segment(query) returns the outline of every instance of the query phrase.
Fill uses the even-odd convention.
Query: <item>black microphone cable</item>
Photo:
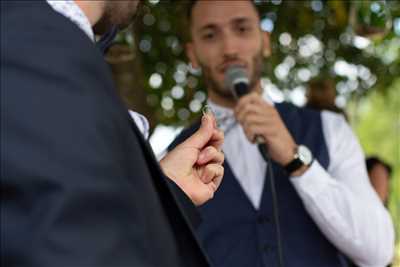
[[[270,184],[273,209],[273,215],[276,231],[277,239],[278,261],[278,267],[283,267],[284,265],[283,254],[283,250],[281,234],[279,214],[279,209],[277,196],[275,178],[273,172],[272,165],[272,161],[268,154],[267,149],[267,147],[265,143],[259,143],[258,146],[259,151],[267,164],[267,177],[269,177]]]

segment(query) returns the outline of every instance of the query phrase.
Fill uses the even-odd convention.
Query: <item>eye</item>
[[[245,26],[243,25],[238,27],[238,31],[241,33],[246,33],[250,31],[252,29],[248,26]]]
[[[201,35],[201,39],[205,42],[213,42],[217,39],[217,35],[215,31],[209,31],[207,32],[206,32]]]
[[[207,40],[213,40],[215,38],[215,34],[213,32],[209,32],[207,33],[206,33],[202,35],[202,39]]]

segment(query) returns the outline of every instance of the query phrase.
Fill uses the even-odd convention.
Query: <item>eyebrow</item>
[[[228,23],[236,25],[239,24],[247,23],[252,21],[252,19],[247,17],[239,17],[235,18],[231,21]],[[201,27],[197,30],[199,33],[204,31],[207,30],[213,30],[219,27],[214,23],[208,23]]]
[[[233,21],[234,24],[240,24],[248,22],[251,22],[252,20],[251,18],[245,17],[237,17],[239,18],[235,18]]]

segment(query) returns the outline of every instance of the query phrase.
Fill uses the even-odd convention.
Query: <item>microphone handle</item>
[[[236,99],[239,99],[245,95],[249,93],[248,82],[248,80],[243,81],[239,79],[239,80],[235,82],[234,86],[231,88],[234,90],[232,90]],[[265,145],[266,147],[265,142],[266,144],[264,137],[260,135],[256,135],[254,139],[254,142],[259,145]]]
[[[249,93],[248,84],[245,82],[239,80],[234,86],[233,89],[234,94],[237,99],[239,99],[245,95]]]
[[[261,145],[266,145],[265,142],[266,144],[264,137],[260,135],[256,135],[254,140],[256,144]]]
[[[268,162],[270,161],[270,157],[269,156],[267,146],[264,137],[260,135],[256,135],[255,138],[255,143],[257,144],[258,148],[259,151],[262,156],[262,158],[266,161],[264,162]]]

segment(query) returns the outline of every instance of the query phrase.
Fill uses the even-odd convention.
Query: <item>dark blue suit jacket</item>
[[[73,23],[51,9],[45,1],[1,1],[1,266],[73,267],[130,266],[176,267],[181,266],[208,266],[207,260],[193,234],[188,215],[192,210],[191,204],[180,191],[165,179],[157,163],[117,95],[110,72],[101,55],[89,38]]]

